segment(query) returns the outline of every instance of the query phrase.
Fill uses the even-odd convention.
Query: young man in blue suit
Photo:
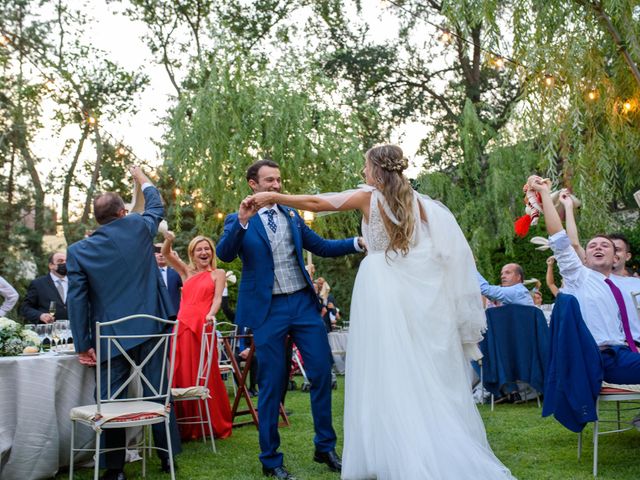
[[[163,284],[153,253],[153,241],[164,212],[159,192],[138,167],[132,167],[131,172],[135,180],[141,185],[145,199],[145,209],[143,214],[126,215],[125,205],[119,195],[105,192],[94,200],[94,215],[100,227],[90,236],[70,246],[67,253],[69,287],[67,303],[75,347],[81,363],[90,366],[96,364],[95,341],[95,324],[135,314],[148,314],[164,318],[175,317],[175,312],[167,291]],[[160,333],[165,328],[157,322],[141,319],[114,325],[107,335],[140,335],[144,337],[120,342],[131,359],[145,359],[154,344],[153,340],[148,340],[143,336]],[[121,450],[105,453],[107,471],[101,478],[105,480],[125,480],[124,468],[125,452]],[[130,365],[119,352],[112,349],[111,391],[117,391],[129,375]],[[159,385],[162,362],[162,348],[143,366],[143,373],[152,384]],[[104,435],[106,448],[121,447],[125,444],[125,429],[106,429]],[[157,447],[168,448],[164,424],[153,425],[154,439]],[[179,454],[180,446],[175,419],[172,419],[172,454]],[[158,451],[163,471],[169,471],[169,458],[166,452]],[[103,367],[102,391],[95,393],[106,397],[108,378]],[[148,387],[144,385],[145,394],[149,394]],[[100,346],[106,350],[106,343]]]
[[[285,381],[285,337],[290,334],[302,354],[307,374],[311,383],[310,395],[315,432],[315,461],[327,464],[331,470],[340,472],[341,460],[335,451],[336,437],[331,418],[331,354],[325,329],[320,313],[321,306],[317,299],[311,280],[304,266],[303,248],[319,256],[332,257],[363,251],[363,241],[358,237],[342,240],[324,240],[306,225],[295,209],[277,205],[259,210],[246,198],[241,203],[238,212],[227,216],[223,234],[217,244],[216,253],[221,260],[228,262],[239,256],[243,264],[236,313],[237,325],[252,328],[257,356],[260,362],[258,384],[260,393],[258,402],[260,455],[264,475],[284,479],[294,479],[283,465],[283,454],[277,451],[280,444],[278,429],[279,405]],[[250,166],[247,172],[248,183],[253,192],[280,191],[282,182],[278,164],[269,160],[261,160]]]
[[[156,243],[154,246],[154,251],[156,262],[165,286],[167,287],[176,314],[180,310],[181,291],[183,284],[179,274],[172,268],[167,265],[167,262],[164,256],[161,252],[162,243]]]

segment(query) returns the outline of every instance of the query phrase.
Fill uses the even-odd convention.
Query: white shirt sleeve
[[[572,246],[569,238],[565,230],[562,230],[549,237],[549,244],[554,254],[559,270],[564,282],[563,290],[571,291],[577,289],[584,283],[588,268],[582,262]]]
[[[14,307],[18,300],[19,296],[18,292],[7,282],[4,278],[0,277],[0,296],[4,297],[4,301],[0,307],[0,317],[4,316]]]

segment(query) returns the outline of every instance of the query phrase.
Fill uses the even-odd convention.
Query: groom
[[[319,313],[321,307],[308,274],[304,267],[303,248],[319,256],[331,257],[362,251],[362,240],[358,237],[342,240],[325,240],[305,225],[296,210],[278,205],[257,209],[248,196],[241,202],[238,212],[227,216],[223,232],[216,249],[218,258],[229,263],[238,255],[242,261],[243,267],[238,296],[236,319],[239,326],[252,328],[257,356],[260,362],[258,381],[260,394],[258,399],[260,456],[264,475],[284,479],[294,479],[283,465],[283,455],[277,451],[280,444],[278,429],[278,413],[285,375],[285,338],[290,334],[302,354],[306,371],[311,384],[310,394],[315,433],[315,448],[314,461],[327,464],[331,470],[340,472],[342,459],[335,453],[336,436],[331,419],[331,353],[324,325]],[[278,164],[269,160],[259,160],[249,167],[246,177],[253,192],[280,191],[282,182]]]

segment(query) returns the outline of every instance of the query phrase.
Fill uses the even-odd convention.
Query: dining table
[[[94,404],[95,369],[81,365],[73,352],[56,353],[48,352],[31,355],[0,357],[0,447],[0,479],[5,480],[34,480],[54,477],[63,467],[69,466],[69,454],[71,434],[70,408],[81,405]],[[76,446],[89,449],[93,444],[94,432],[87,428],[78,428],[76,432]],[[91,461],[91,454],[87,453],[84,460]],[[76,464],[84,459],[76,456]]]
[[[334,363],[334,368],[337,374],[345,374],[345,363],[348,340],[348,330],[340,330],[338,331],[333,331],[328,334],[328,338]]]

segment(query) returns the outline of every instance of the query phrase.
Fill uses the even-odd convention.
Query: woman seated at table
[[[183,282],[182,295],[178,317],[179,323],[173,381],[173,387],[182,388],[196,385],[202,336],[202,328],[205,323],[213,324],[216,315],[221,306],[221,298],[225,283],[225,271],[216,268],[215,248],[212,240],[203,236],[197,236],[189,242],[188,250],[189,264],[184,263],[171,249],[175,237],[172,232],[166,232],[162,252],[168,264],[178,272]],[[224,438],[231,434],[232,424],[231,411],[227,391],[220,374],[217,361],[213,361],[211,367],[208,386],[212,396],[207,400],[215,437]],[[176,402],[176,414],[178,419],[186,417],[198,417],[198,408],[194,402]],[[187,440],[200,438],[202,434],[200,425],[180,425],[181,438]],[[217,350],[213,358],[218,359]],[[217,349],[216,342],[213,347]]]

